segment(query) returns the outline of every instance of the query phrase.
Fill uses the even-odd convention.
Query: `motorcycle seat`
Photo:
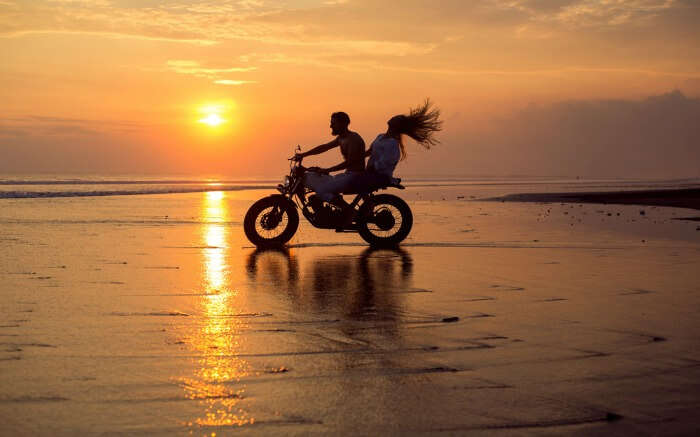
[[[392,178],[388,185],[381,185],[369,187],[369,189],[361,191],[355,190],[348,190],[343,192],[343,194],[351,195],[352,194],[362,194],[390,188],[395,188],[403,190],[406,187],[401,184],[401,178]]]

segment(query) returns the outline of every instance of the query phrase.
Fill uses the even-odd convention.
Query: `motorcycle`
[[[395,247],[409,235],[413,222],[413,217],[410,207],[400,198],[391,194],[376,194],[377,191],[390,188],[405,189],[399,178],[393,178],[388,185],[372,187],[367,190],[342,193],[346,195],[356,195],[347,210],[332,203],[324,202],[303,183],[304,176],[309,169],[302,166],[302,159],[290,158],[290,172],[276,188],[281,194],[274,194],[256,201],[247,211],[244,221],[244,230],[248,239],[257,247],[271,247],[283,245],[291,239],[298,229],[299,221],[298,209],[314,227],[324,229],[335,229],[339,232],[356,232],[373,247]]]

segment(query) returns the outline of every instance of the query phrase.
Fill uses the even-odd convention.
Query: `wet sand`
[[[633,190],[598,192],[549,193],[522,193],[487,199],[495,201],[536,202],[550,203],[554,202],[611,204],[664,206],[700,210],[700,188],[686,188],[684,189],[642,190]]]
[[[468,201],[470,193],[452,193],[438,187],[401,191],[415,212],[415,229],[400,250],[370,250],[357,235],[316,230],[304,222],[287,250],[257,251],[244,238],[241,221],[247,207],[266,191],[82,198],[2,200],[0,267],[0,435],[122,434],[127,435],[425,435],[430,434],[547,435],[694,434],[700,427],[695,413],[700,403],[700,314],[700,234],[695,223],[673,219],[695,213],[689,209],[646,207],[643,217],[635,205],[509,203]]]

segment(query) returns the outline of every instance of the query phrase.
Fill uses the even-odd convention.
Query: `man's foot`
[[[336,232],[342,232],[346,229],[352,228],[352,221],[354,217],[355,211],[353,207],[348,206],[342,210],[342,216],[341,221],[339,225],[336,229]]]

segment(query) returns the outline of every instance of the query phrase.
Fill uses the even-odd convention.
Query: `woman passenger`
[[[360,179],[360,191],[369,191],[389,185],[393,177],[393,172],[398,162],[406,158],[406,152],[403,137],[408,136],[427,149],[439,143],[434,137],[435,132],[441,131],[440,109],[436,108],[431,108],[432,104],[428,98],[422,105],[414,108],[407,114],[394,116],[388,122],[388,128],[386,132],[377,136],[366,153],[370,158],[365,172]]]

